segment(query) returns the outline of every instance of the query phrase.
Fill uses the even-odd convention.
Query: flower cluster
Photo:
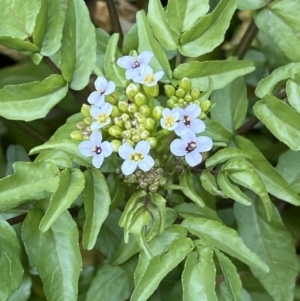
[[[167,109],[157,104],[155,98],[158,94],[158,82],[164,75],[163,71],[154,72],[149,64],[153,56],[152,52],[145,51],[136,56],[125,56],[118,59],[117,64],[126,70],[126,79],[132,81],[123,92],[121,89],[116,90],[116,84],[103,77],[98,77],[95,82],[95,91],[91,93],[87,100],[90,105],[83,105],[81,112],[85,116],[84,120],[77,125],[79,131],[75,131],[71,134],[72,138],[80,141],[79,150],[83,155],[92,157],[92,164],[97,168],[101,167],[105,159],[115,153],[123,160],[121,168],[126,182],[139,183],[140,188],[147,188],[151,191],[156,191],[159,185],[166,183],[166,175],[174,172],[174,162],[178,162],[173,156],[185,158],[186,163],[190,166],[195,166],[202,161],[202,152],[209,151],[212,147],[212,141],[209,137],[201,136],[197,138],[196,134],[202,133],[205,129],[204,119],[211,105],[210,101],[202,101],[199,89],[191,87],[189,78],[183,78],[176,89],[173,85],[164,85],[165,93],[168,98],[167,103]],[[203,107],[204,102],[206,106],[204,111]]]

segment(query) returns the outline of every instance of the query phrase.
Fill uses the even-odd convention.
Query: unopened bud
[[[166,178],[161,178],[159,181],[159,185],[164,186],[162,185],[166,185],[167,181]]]
[[[199,98],[200,94],[200,90],[197,88],[193,88],[191,91],[191,95],[193,100],[195,100]]]
[[[175,95],[175,87],[171,85],[164,85],[164,88],[165,94],[168,98],[172,98],[170,97]]]
[[[128,112],[128,103],[124,101],[120,101],[118,105],[119,109],[123,112]]]
[[[114,93],[105,96],[105,101],[113,105],[117,105],[118,103],[118,98],[119,100],[118,94],[114,92]]]
[[[139,108],[139,112],[142,114],[147,117],[150,116],[151,112],[150,113],[150,109],[148,105],[143,105]]]
[[[178,88],[175,93],[176,97],[181,98],[183,98],[184,97],[186,93],[185,90],[181,89],[183,88]]]
[[[130,119],[130,116],[128,114],[124,113],[120,116],[123,121],[124,122]]]
[[[134,103],[130,103],[128,106],[128,112],[130,113],[134,113],[138,111],[138,106]]]
[[[141,139],[139,135],[136,134],[132,136],[131,139],[132,141],[136,143],[140,141]]]
[[[185,95],[184,99],[186,102],[191,102],[193,100],[191,95],[190,94],[186,94],[186,97]]]
[[[111,125],[108,131],[110,135],[116,137],[116,138],[120,138],[122,135],[122,131],[121,127],[117,126],[118,125],[113,125],[112,127]]]
[[[173,108],[174,104],[174,102],[171,98],[167,100],[167,105],[169,108]]]
[[[128,98],[132,101],[134,101],[134,99],[136,95],[139,91],[139,86],[133,83],[130,83],[126,89],[126,94]]]
[[[123,125],[123,121],[121,117],[114,117],[113,119],[113,123],[118,126],[122,127]]]
[[[124,139],[123,142],[123,143],[127,143],[133,147],[135,146],[135,144],[132,140],[128,139]]]
[[[77,124],[77,128],[81,131],[86,129],[87,128],[87,124],[84,122],[80,122]]]
[[[183,98],[179,98],[178,100],[178,104],[182,105],[184,103],[184,99]]]
[[[157,121],[161,119],[162,115],[162,110],[165,109],[161,106],[157,106],[153,108],[152,114],[153,118]]]
[[[191,82],[189,78],[185,77],[183,78],[182,78],[179,84],[179,87],[185,91],[185,92],[189,92],[191,89]]]
[[[134,115],[138,122],[138,123],[142,124],[146,122],[146,118],[145,115],[144,115],[140,113],[136,112],[135,115]]]
[[[121,112],[117,106],[113,105],[112,106],[112,110],[111,117],[117,117],[121,115]]]
[[[148,142],[149,142],[151,148],[155,148],[157,145],[157,139],[153,137],[149,137],[145,140]]]
[[[72,133],[71,131],[70,137],[75,140],[78,141],[82,141],[84,138],[82,134],[82,132],[78,131],[73,131]]]
[[[121,145],[122,144],[120,140],[112,140],[111,143],[113,150],[113,152],[118,152],[118,150]]]
[[[131,127],[131,122],[128,120],[124,122],[124,125],[125,129],[130,130],[132,126]]]
[[[91,117],[88,117],[84,118],[84,123],[88,125],[90,125],[92,122],[92,118]]]
[[[147,118],[144,124],[147,130],[153,130],[155,125],[155,121],[151,118]]]
[[[205,120],[207,117],[207,115],[203,112],[202,111],[199,117],[201,120]]]
[[[150,132],[146,130],[145,130],[141,132],[140,137],[142,140],[146,140],[150,135]]]
[[[157,191],[159,186],[156,184],[153,184],[149,185],[149,191],[152,192],[156,192]]]
[[[136,94],[134,98],[134,103],[139,107],[145,104],[146,104],[147,100],[146,96],[140,92]]]
[[[212,102],[209,100],[205,100],[201,102],[200,105],[201,108],[204,113],[210,112],[209,111],[212,105]]]
[[[91,106],[86,104],[83,104],[81,108],[81,112],[85,117],[89,117],[91,116],[90,114],[90,110]]]
[[[144,92],[148,95],[154,97],[158,96],[159,92],[159,88],[158,84],[154,84],[156,85],[149,87],[145,85],[143,85]]]
[[[159,159],[155,159],[154,167],[155,165],[155,167],[159,167],[161,165],[161,161]],[[151,138],[150,136],[149,138]]]

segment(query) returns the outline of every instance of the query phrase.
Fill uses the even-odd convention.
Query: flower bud
[[[199,99],[195,100],[194,99],[193,103],[199,105],[200,107],[201,103]]]
[[[200,105],[201,108],[204,113],[210,112],[209,111],[212,105],[212,102],[209,100],[205,100],[201,102]]]
[[[121,145],[122,144],[120,140],[112,140],[111,143],[113,149],[114,150],[112,151],[117,153],[119,148]]]
[[[159,92],[159,88],[158,84],[154,84],[156,85],[149,87],[145,85],[143,85],[144,92],[148,95],[154,97],[158,96]]]
[[[140,187],[142,188],[146,188],[148,185],[148,183],[144,181],[140,182]]]
[[[166,178],[161,178],[159,181],[159,185],[162,186],[166,185],[167,181]]]
[[[181,98],[183,98],[184,97],[186,93],[184,92],[186,91],[181,88],[178,88],[175,93],[176,97]]]
[[[167,105],[169,108],[173,108],[174,104],[175,104],[173,100],[173,98],[172,100],[171,98],[167,100]]]
[[[125,129],[130,130],[132,128],[131,124],[132,123],[128,120],[124,122],[124,125]]]
[[[186,97],[185,95],[184,99],[186,102],[191,102],[193,100],[191,95],[190,94],[186,94]]]
[[[133,147],[135,146],[135,144],[132,140],[128,139],[124,139],[123,142],[123,143],[127,143]]]
[[[121,127],[117,126],[118,125],[114,125],[110,127],[108,131],[110,135],[116,137],[116,138],[120,138],[122,135],[122,131]]]
[[[175,95],[175,87],[172,85],[164,85],[164,88],[165,94],[168,98],[172,98],[170,97]]]
[[[90,125],[92,122],[92,118],[91,117],[88,117],[84,118],[84,123],[88,125]]]
[[[139,107],[145,104],[146,104],[147,100],[146,96],[140,92],[139,93],[138,92],[134,98],[134,103]]]
[[[89,117],[91,116],[90,114],[90,110],[91,106],[86,104],[83,104],[81,108],[81,112],[85,117]]]
[[[120,101],[118,105],[119,109],[123,112],[128,112],[128,103],[124,101]]]
[[[182,105],[184,103],[184,99],[183,98],[179,98],[178,100],[178,104]]]
[[[149,185],[149,191],[152,192],[156,192],[157,191],[159,186],[156,184],[153,184]]]
[[[152,112],[152,115],[155,120],[156,121],[160,120],[162,116],[162,110],[165,109],[161,106],[155,106]]]
[[[117,106],[113,105],[112,106],[112,110],[111,117],[117,117],[121,115],[121,112]]]
[[[81,122],[77,123],[77,128],[81,131],[86,129],[87,128],[87,124],[84,122]]]
[[[150,132],[146,130],[145,130],[141,132],[140,137],[142,140],[146,140],[150,135]]]
[[[130,103],[128,106],[128,112],[130,113],[134,113],[138,111],[138,106],[134,103]]]
[[[125,139],[130,139],[131,137],[131,130],[124,130],[122,133],[122,138]]]
[[[155,125],[155,121],[151,118],[147,118],[145,123],[144,124],[147,130],[153,130]]]
[[[199,117],[201,120],[205,120],[207,117],[207,115],[203,112],[202,111]]]
[[[146,116],[142,115],[141,113],[137,113],[136,116],[136,120],[137,118],[138,123],[143,124],[146,122]]]
[[[161,161],[159,159],[155,159],[154,167],[157,167],[161,166]],[[149,138],[151,138],[150,136]]]
[[[189,92],[191,89],[191,82],[189,78],[185,77],[183,78],[182,78],[179,84],[179,87],[185,91],[185,92]]]
[[[195,100],[199,98],[200,94],[200,90],[197,88],[193,88],[191,91],[191,95],[193,100]]]
[[[136,143],[140,141],[141,139],[139,135],[136,134],[132,136],[131,139],[132,141]]]
[[[82,141],[84,138],[82,132],[78,131],[73,131],[72,133],[71,131],[70,137],[75,140],[78,141]]]
[[[123,125],[123,121],[121,117],[114,117],[113,119],[113,123],[118,126],[122,127]]]
[[[149,142],[151,148],[155,148],[157,145],[157,139],[153,137],[149,137],[145,140],[148,142]]]
[[[130,119],[130,116],[128,114],[124,113],[120,116],[121,118],[124,122]]]
[[[127,86],[126,90],[126,94],[128,98],[132,101],[134,101],[135,96],[136,96],[139,91],[139,86],[133,83],[131,83]]]
[[[150,109],[148,105],[143,105],[139,108],[139,112],[143,115],[147,117],[151,115]]]
[[[114,93],[105,96],[105,101],[113,105],[117,105],[118,103],[118,99],[119,99],[118,95],[114,92]]]

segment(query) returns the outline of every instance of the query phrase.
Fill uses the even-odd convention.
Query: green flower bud
[[[138,185],[142,188],[146,188],[148,185],[148,183],[144,181],[140,182],[140,185]]]
[[[138,126],[138,130],[142,131],[145,130],[146,130],[146,129],[143,123],[140,123]],[[145,123],[145,120],[144,121]]]
[[[139,91],[139,86],[133,83],[130,83],[126,89],[126,94],[128,98],[132,101],[134,101],[134,99],[136,95]]]
[[[199,117],[201,120],[205,120],[207,117],[207,115],[203,112],[202,111]]]
[[[155,121],[151,118],[147,118],[145,123],[144,124],[147,130],[153,130],[155,125]]]
[[[157,169],[157,173],[160,175],[164,175],[165,173],[164,169],[160,167],[160,168]]]
[[[81,131],[86,129],[87,128],[87,124],[84,122],[80,122],[77,124],[77,128]]]
[[[143,140],[145,140],[150,136],[150,132],[146,130],[142,131],[142,133],[140,134],[140,138]]]
[[[138,123],[143,124],[146,122],[146,117],[143,115],[139,113],[138,113],[136,117],[136,118],[138,122]]]
[[[123,142],[123,143],[127,143],[133,147],[135,146],[135,144],[132,140],[128,139],[124,139]]]
[[[138,121],[135,119],[131,121],[131,125],[134,127],[136,127],[138,125]]]
[[[152,192],[156,192],[157,191],[159,186],[156,184],[153,184],[149,185],[149,191]]]
[[[122,135],[122,128],[116,125],[114,125],[110,127],[108,131],[110,135],[116,137],[116,138],[120,138]]]
[[[148,105],[143,105],[139,108],[139,112],[143,115],[147,117],[151,115],[150,109]]]
[[[149,137],[145,140],[148,142],[149,142],[151,148],[155,148],[157,145],[157,139],[153,137]]]
[[[113,149],[114,150],[112,151],[117,153],[119,148],[121,145],[122,144],[120,140],[112,140],[111,143]]]
[[[175,104],[173,100],[171,98],[167,100],[167,105],[169,108],[173,108],[174,104]]]
[[[78,141],[82,141],[84,138],[82,132],[78,131],[73,131],[72,133],[71,131],[70,137],[75,140]]]
[[[184,99],[183,98],[179,98],[178,100],[178,104],[182,105],[184,103]]]
[[[157,121],[161,119],[162,115],[162,110],[165,109],[161,106],[157,106],[153,108],[152,114],[153,118]]]
[[[174,96],[172,96],[171,98],[175,104],[176,103],[178,102],[178,97]]]
[[[90,114],[90,110],[91,106],[86,104],[83,104],[81,108],[81,112],[85,117],[89,117],[91,116]]]
[[[113,119],[113,123],[118,126],[122,127],[123,125],[123,121],[121,117],[114,117]]]
[[[173,106],[173,108],[181,108],[181,104],[177,103],[176,102]]]
[[[134,128],[130,129],[130,132],[131,136],[132,136],[138,133],[139,132],[135,129]]]
[[[84,118],[84,123],[88,125],[90,125],[92,122],[92,118],[91,117],[88,117]]]
[[[183,98],[184,97],[186,93],[185,90],[181,89],[183,88],[178,88],[175,93],[175,95],[179,98]]]
[[[121,114],[121,112],[117,106],[113,105],[112,106],[112,110],[111,117],[119,117]]]
[[[146,96],[140,92],[136,94],[134,98],[134,103],[139,107],[145,104],[146,104],[147,100]]]
[[[132,128],[131,124],[132,123],[128,120],[124,122],[124,125],[125,129],[130,130]]]
[[[120,101],[118,105],[119,109],[123,112],[128,112],[128,103],[124,101]]]
[[[179,84],[179,87],[185,91],[185,92],[189,92],[191,89],[191,82],[189,78],[185,77],[183,78],[182,78]]]
[[[124,122],[130,119],[130,116],[128,114],[124,113],[120,116],[121,118]]]
[[[195,100],[199,98],[200,94],[200,90],[197,88],[193,88],[191,91],[191,95],[193,100]]]
[[[186,102],[191,102],[193,100],[191,95],[190,94],[186,94],[186,97],[185,95],[184,99]]]
[[[154,166],[157,167],[161,166],[161,161],[159,159],[155,159],[155,161]],[[149,138],[151,138],[150,136]]]
[[[159,87],[157,83],[156,85],[149,87],[145,85],[143,85],[144,92],[148,95],[154,97],[158,96],[159,94]]]
[[[175,95],[175,87],[172,85],[164,85],[164,88],[165,94],[168,98],[172,98],[170,97]]]
[[[196,99],[198,100],[195,100],[192,102],[200,106],[201,104],[200,100]]]
[[[141,139],[139,135],[136,134],[132,136],[131,139],[132,141],[136,143],[140,141]]]
[[[159,181],[159,185],[162,186],[166,185],[167,181],[166,178],[161,178]]]
[[[131,131],[129,130],[124,130],[122,133],[122,138],[126,139],[130,139],[132,135],[131,136]]]
[[[134,174],[132,174],[126,177],[129,183],[136,183],[137,181],[137,176]]]
[[[112,94],[108,95],[105,96],[105,101],[113,105],[117,105],[118,104],[118,100],[119,98],[117,93],[113,92]]]
[[[134,113],[138,111],[138,106],[134,103],[130,103],[128,106],[128,112],[130,113]]]
[[[210,112],[209,111],[212,105],[212,102],[209,100],[205,100],[201,102],[200,105],[201,108],[204,113]]]

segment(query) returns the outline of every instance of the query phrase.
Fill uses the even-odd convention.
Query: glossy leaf
[[[74,169],[70,171],[69,169],[64,169],[61,173],[59,179],[59,185],[57,189],[51,197],[49,206],[38,228],[43,232],[48,231],[53,223],[63,212],[67,210],[82,191],[84,187],[85,180],[82,172],[78,169]]]
[[[206,128],[204,132],[203,131],[203,135],[206,135],[212,138],[214,142],[221,142],[228,145],[231,140],[233,135],[228,131],[219,123],[211,120],[212,119],[208,119],[205,121],[206,127]]]
[[[246,246],[236,231],[216,221],[206,219],[202,218],[188,218],[182,222],[182,226],[186,228],[191,233],[203,239],[214,247],[217,248],[247,264],[256,268],[263,273],[268,273],[269,269],[267,265],[254,253]],[[223,238],[226,237],[226,240]]]
[[[287,81],[286,87],[286,91],[290,105],[299,113],[300,113],[300,87],[299,83],[296,82],[290,79],[290,80]]]
[[[45,197],[44,192],[52,193],[56,190],[59,182],[59,170],[55,165],[49,162],[40,162],[36,163],[24,162],[16,162],[14,165],[14,169],[15,173],[0,180],[0,210],[6,210],[15,207],[31,199],[41,199]]]
[[[221,191],[217,185],[215,177],[212,175],[210,171],[206,169],[201,174],[200,178],[204,189],[213,195],[220,196],[224,196],[223,192]]]
[[[7,150],[7,151],[6,155],[7,159],[6,176],[13,174],[13,164],[18,161],[21,161],[30,162],[30,159],[25,149],[20,145],[10,145]]]
[[[68,212],[62,213],[59,218],[55,221],[50,229],[44,233],[40,232],[39,225],[43,216],[42,212],[37,210],[32,210],[27,215],[22,230],[22,237],[30,262],[37,270],[43,281],[44,293],[49,301],[55,301],[59,300],[66,301],[73,301],[77,300],[78,286],[78,281],[81,268],[81,259],[78,241],[79,238],[77,226]]]
[[[184,77],[188,77],[191,81],[193,87],[198,87],[202,91],[206,91],[211,88],[213,90],[219,89],[224,87],[236,78],[249,73],[253,71],[255,68],[252,61],[248,61],[210,61],[200,62],[194,61],[187,63],[182,64],[177,67],[174,71],[173,76],[176,79],[180,79]]]
[[[24,272],[20,258],[21,256],[21,251],[18,239],[16,234],[14,230],[6,221],[0,220],[0,258],[1,271],[0,272],[0,300],[7,300],[10,295],[20,286]]]
[[[238,0],[237,7],[240,10],[254,10],[259,9],[267,5],[269,3],[265,0]]]
[[[29,300],[30,294],[31,296],[32,282],[31,277],[27,275],[28,276],[24,276],[20,286],[19,286],[17,290],[15,290],[11,296],[6,300],[8,301],[25,301]]]
[[[232,16],[236,9],[237,0],[221,0],[216,7],[213,12],[203,17],[197,21],[195,25],[181,35],[179,43],[180,43],[179,52],[186,56],[193,57],[201,56],[206,53],[210,52],[223,42],[226,30],[228,29]]]
[[[85,249],[90,250],[94,247],[95,244],[102,225],[108,215],[109,211],[109,207],[111,203],[111,200],[105,178],[99,170],[91,169],[85,172],[86,184],[83,193],[84,206],[86,214],[86,218],[83,230],[83,239],[82,244]]]
[[[45,117],[50,110],[66,95],[68,88],[66,83],[61,75],[54,74],[40,82],[38,81],[30,83],[15,85],[8,85],[0,90],[0,115],[8,119],[29,121],[40,118]]]
[[[81,90],[88,84],[89,78],[96,62],[96,48],[95,29],[90,19],[89,12],[83,0],[67,0],[67,5],[65,25],[64,25],[61,49],[61,65],[60,65],[62,74],[65,80],[70,83],[70,87],[75,90]]]
[[[270,271],[267,275],[256,269],[250,266],[253,274],[262,284],[275,301],[293,301],[293,295],[295,280],[299,270],[299,266],[294,246],[293,239],[283,223],[279,214],[273,205],[273,217],[271,222],[266,222],[266,215],[263,207],[260,202],[255,201],[252,207],[245,208],[235,204],[235,215],[237,219],[239,233],[247,245],[251,246],[252,249],[259,254],[262,259],[268,264]],[[250,223],[253,226],[249,227]]]

